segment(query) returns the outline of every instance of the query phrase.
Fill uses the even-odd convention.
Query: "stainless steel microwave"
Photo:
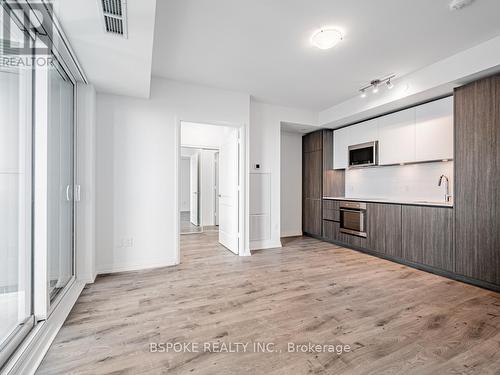
[[[378,140],[370,142],[354,145],[348,147],[349,167],[362,167],[373,166],[378,165]]]

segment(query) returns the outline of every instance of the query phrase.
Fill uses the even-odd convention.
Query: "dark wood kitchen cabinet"
[[[401,214],[402,206],[395,204],[385,204],[369,203],[367,206],[367,247],[369,250],[396,257],[401,258],[402,254],[402,248],[401,229],[402,221]]]
[[[344,171],[333,171],[333,130],[325,129],[306,134],[303,138],[303,233],[322,238],[323,196],[344,196]]]
[[[454,216],[452,208],[442,207],[410,206],[402,206],[402,256],[405,260],[426,265],[440,269],[453,272],[455,259],[454,254]]]
[[[500,285],[500,75],[489,77],[456,89],[454,94],[455,102],[455,214],[456,238],[456,273],[479,280]]]
[[[322,176],[323,172],[323,138],[322,131],[317,131],[303,136],[303,164],[302,168],[303,172],[303,233],[318,237],[322,236],[322,188],[323,180]]]
[[[340,223],[335,221],[323,220],[323,234],[325,240],[343,244],[360,248],[366,248],[366,238],[340,232]]]
[[[334,197],[341,197],[345,196],[345,170],[333,170],[333,158],[334,132],[331,130],[323,130],[323,196]]]

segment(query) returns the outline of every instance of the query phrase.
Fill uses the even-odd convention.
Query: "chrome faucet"
[[[445,202],[450,202],[452,197],[449,193],[449,178],[445,175],[441,175],[439,179],[438,186],[441,186],[442,184],[443,178],[445,181]]]

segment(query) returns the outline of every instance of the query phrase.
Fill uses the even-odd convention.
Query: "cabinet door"
[[[353,246],[359,248],[366,248],[366,239],[364,238],[340,232],[340,224],[341,223],[327,220],[323,220],[323,235],[324,239],[341,243],[347,246]]]
[[[410,261],[423,264],[453,272],[455,259],[454,246],[454,225],[453,208],[414,206],[403,206],[402,211],[402,248],[403,258]]]
[[[455,94],[455,148],[455,186],[456,196],[455,203],[456,225],[456,272],[462,275],[500,285],[500,164],[500,76],[495,76],[456,89]]]
[[[354,145],[378,140],[378,119],[375,119],[367,121],[351,126],[350,128],[349,141],[350,145]]]
[[[379,164],[386,165],[413,162],[415,161],[415,108],[411,108],[406,110],[401,111],[385,116],[379,118],[378,126],[379,142]]]
[[[339,206],[340,202],[338,201],[327,200],[323,200],[323,219],[335,221],[340,221],[340,215]]]
[[[311,199],[307,198],[304,199],[303,212],[303,231],[304,233],[316,236],[322,236],[322,230],[321,226],[322,222],[321,213],[321,199]]]
[[[333,134],[333,130],[323,130],[323,196],[334,197],[345,196],[345,170],[333,170]]]
[[[317,149],[314,151],[303,151],[303,232],[312,235],[321,236],[322,232],[322,214],[321,210],[322,204],[322,176],[323,172],[322,131],[305,135],[303,139],[304,150]]]
[[[307,152],[303,154],[303,175],[304,179],[303,184],[304,191],[303,193],[304,197],[308,198],[321,199],[322,197],[322,151],[315,151],[313,152]]]
[[[378,204],[372,203],[367,205],[367,249],[396,257],[402,257],[401,238],[401,206],[390,204]]]
[[[334,169],[346,169],[348,165],[348,147],[350,144],[350,139],[349,135],[351,126],[334,131]]]
[[[425,161],[449,159],[453,159],[453,96],[435,101],[416,107],[416,161]]]
[[[322,150],[322,131],[314,131],[316,132],[309,133],[303,136],[303,152],[310,152],[315,151]]]

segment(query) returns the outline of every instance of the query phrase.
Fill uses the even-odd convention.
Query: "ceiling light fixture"
[[[373,94],[377,94],[380,88],[384,83],[388,89],[393,89],[394,85],[392,81],[395,77],[395,75],[393,74],[383,78],[377,79],[372,80],[369,84],[363,87],[359,90],[361,92],[360,97],[365,99],[366,95],[366,91],[370,89],[371,89]]]
[[[329,49],[333,47],[340,42],[343,38],[342,32],[334,28],[323,28],[316,31],[311,37],[311,43],[318,48],[324,50]]]
[[[450,10],[460,10],[467,6],[471,5],[475,0],[452,0],[450,3],[449,8],[450,6]]]

